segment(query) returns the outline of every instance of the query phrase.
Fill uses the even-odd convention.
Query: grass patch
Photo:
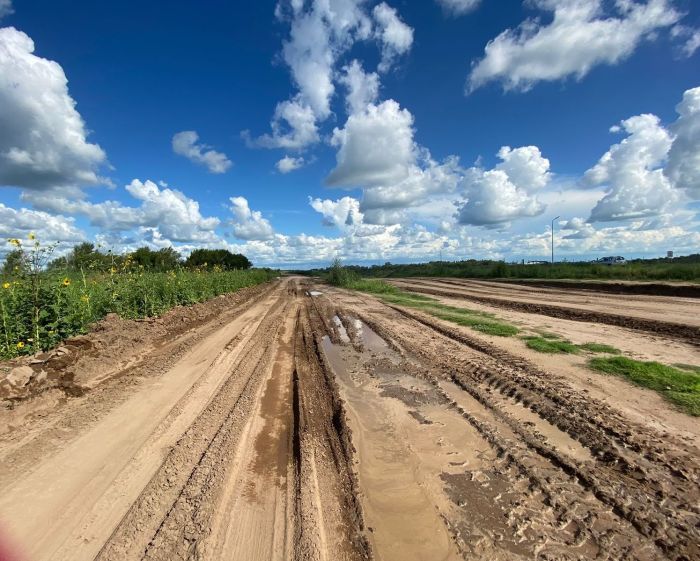
[[[615,354],[617,355],[622,354],[620,350],[612,346],[604,344],[599,343],[590,342],[578,346],[584,350],[595,353]]]
[[[591,342],[579,345],[570,342],[553,333],[548,333],[537,336],[529,336],[523,338],[528,348],[544,353],[551,354],[577,354],[582,350],[595,353],[616,354],[620,354],[620,350],[609,345]]]
[[[606,373],[623,377],[640,386],[655,390],[682,410],[694,416],[700,416],[700,373],[683,370],[655,362],[644,362],[618,356],[616,357],[602,357],[594,358],[589,361],[589,366],[595,370]]]
[[[544,353],[553,354],[561,353],[570,354],[576,354],[580,352],[580,347],[568,341],[564,340],[532,336],[533,337],[525,337],[524,339],[528,348]]]

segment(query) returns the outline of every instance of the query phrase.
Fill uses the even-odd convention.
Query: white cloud
[[[596,66],[603,64],[613,65],[630,56],[642,41],[653,39],[656,32],[677,22],[681,16],[672,6],[669,0],[648,0],[644,2],[634,2],[630,0],[618,0],[614,1],[615,15],[607,14],[602,0],[531,0],[531,4],[544,11],[553,12],[553,20],[546,25],[537,19],[527,19],[518,28],[504,31],[485,46],[485,57],[474,64],[468,80],[468,89],[473,90],[491,81],[500,80],[505,89],[527,90],[539,81],[555,81],[571,76],[581,79]]]
[[[304,157],[293,157],[286,155],[275,164],[279,172],[285,174],[289,173],[304,166],[305,162]]]
[[[5,17],[14,13],[14,10],[12,4],[12,0],[0,0],[0,20]]]
[[[508,146],[504,146],[499,150],[498,157],[503,161],[497,165],[495,169],[504,171],[507,175],[509,180],[518,188],[530,193],[535,192],[545,187],[551,178],[549,171],[550,165],[549,160],[543,157],[538,147],[534,146],[528,146],[512,149]]]
[[[379,94],[379,76],[375,73],[365,73],[360,62],[354,59],[351,63],[343,68],[343,73],[339,79],[340,83],[344,85],[348,91],[346,98],[348,114],[352,114],[359,113],[365,110],[369,104],[375,103]]]
[[[167,188],[160,189],[154,182],[147,180],[145,182],[135,179],[124,188],[130,196],[140,202],[140,206],[126,206],[116,201],[93,203],[85,199],[83,193],[72,189],[41,192],[31,191],[23,193],[22,200],[31,203],[34,208],[60,215],[79,215],[86,216],[92,225],[105,231],[126,232],[140,228],[149,228],[157,230],[163,237],[174,242],[211,242],[218,238],[214,232],[220,221],[217,217],[202,217],[198,202],[186,196],[179,191]]]
[[[9,238],[18,238],[25,241],[30,233],[34,233],[42,243],[61,242],[76,242],[85,240],[85,234],[75,226],[75,219],[59,216],[55,216],[46,212],[26,209],[15,209],[0,203],[0,238],[4,242]]]
[[[700,29],[697,29],[682,25],[675,25],[671,30],[671,37],[676,38],[685,39],[684,43],[680,47],[680,51],[683,56],[690,57],[700,48]]]
[[[289,68],[298,91],[290,100],[278,103],[271,124],[272,134],[264,135],[249,144],[270,148],[300,149],[319,141],[317,122],[325,121],[331,114],[330,103],[335,91],[334,79],[335,65],[339,57],[356,42],[370,38],[372,24],[363,7],[364,0],[312,0],[308,3],[293,0],[278,3],[276,10],[279,19],[290,21],[290,34],[283,46],[283,59]]]
[[[389,70],[397,58],[409,51],[413,43],[413,29],[402,21],[395,9],[383,2],[374,7],[373,14],[378,26],[375,32],[377,37],[382,42],[382,59],[377,69],[381,72],[385,72]]]
[[[335,68],[342,57],[358,42],[374,39],[380,44],[382,53],[379,71],[387,71],[398,56],[408,52],[413,42],[413,30],[402,21],[395,9],[383,2],[374,7],[370,18],[366,0],[280,0],[275,11],[277,18],[290,24],[290,36],[284,43],[282,56],[290,71],[297,90],[288,101],[278,103],[271,124],[272,133],[253,139],[248,131],[243,131],[249,145],[269,148],[302,149],[319,141],[318,126],[332,115],[331,102],[336,90],[336,81],[350,88],[349,105],[353,111],[361,109],[360,104],[374,101],[379,87],[377,74],[360,72],[361,68],[352,64],[341,73]]]
[[[670,127],[675,136],[668,155],[668,163],[665,169],[665,173],[677,188],[684,189],[689,196],[694,199],[700,199],[700,86],[686,91],[680,104],[676,108],[680,118]]]
[[[411,167],[416,158],[416,149],[413,139],[413,117],[409,111],[400,107],[394,100],[388,100],[378,105],[370,104],[363,112],[350,115],[344,128],[334,130],[331,143],[339,148],[337,155],[337,166],[326,179],[327,185],[348,187],[365,186],[377,186],[397,183],[407,178]]]
[[[486,171],[479,168],[471,168],[465,176],[464,185],[465,202],[459,207],[458,216],[459,223],[481,226],[501,226],[520,218],[536,216],[544,212],[545,206],[536,195],[550,180],[549,161],[541,155],[539,148],[535,146],[527,146],[514,149],[506,146],[499,149],[498,156],[502,161],[494,169]]]
[[[215,151],[205,144],[198,143],[199,135],[194,131],[183,131],[175,134],[172,139],[172,147],[174,152],[185,157],[194,163],[205,166],[209,172],[217,174],[225,173],[233,164],[224,153]]]
[[[357,224],[362,222],[362,215],[359,201],[355,198],[346,196],[335,201],[327,199],[323,200],[319,198],[313,199],[309,198],[309,203],[314,210],[323,215],[323,224],[327,226],[334,226],[342,231]]]
[[[234,234],[237,238],[245,240],[264,240],[271,239],[274,234],[274,230],[268,220],[263,217],[260,211],[252,211],[249,206],[247,199],[239,196],[230,198],[231,206],[231,210],[234,216],[231,222]]]
[[[606,195],[599,201],[592,211],[590,221],[612,221],[648,217],[658,215],[675,204],[679,198],[677,192],[663,172],[662,166],[671,148],[672,138],[668,131],[661,125],[658,117],[650,114],[644,114],[622,121],[620,127],[612,127],[613,132],[623,130],[629,135],[619,143],[612,146],[600,159],[598,163],[584,174],[584,183],[591,186],[602,186],[607,187]]]
[[[478,7],[482,0],[436,0],[448,14],[458,16],[463,15],[472,11]]]
[[[11,27],[0,29],[0,184],[35,189],[41,189],[63,185],[108,183],[97,175],[98,168],[107,159],[99,145],[88,143],[84,121],[75,108],[75,102],[69,95],[66,77],[60,64],[34,55],[34,42],[26,34]]]
[[[320,139],[316,123],[316,118],[311,107],[302,103],[299,99],[278,103],[271,124],[272,133],[263,135],[256,139],[252,139],[248,131],[243,131],[243,136],[250,146],[259,146],[267,148],[301,149],[316,142]]]

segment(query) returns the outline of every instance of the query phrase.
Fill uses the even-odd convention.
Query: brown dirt
[[[449,279],[433,280],[421,279],[391,280],[397,287],[430,295],[462,299],[499,308],[589,323],[601,323],[661,335],[700,347],[700,300],[689,298],[599,295],[591,292],[510,286],[503,283]]]
[[[485,337],[406,308],[390,307],[371,297],[287,278],[244,293],[181,310],[150,323],[112,320],[82,339],[83,347],[28,366],[55,370],[55,375],[33,379],[27,391],[8,400],[2,416],[10,428],[0,435],[0,532],[27,561],[56,560],[206,559],[345,560],[567,559],[690,560],[700,556],[697,426],[666,422],[661,408],[654,424],[630,414],[635,404],[618,407],[614,399],[602,399],[604,385],[593,395],[577,378]],[[66,391],[66,376],[82,391]]]

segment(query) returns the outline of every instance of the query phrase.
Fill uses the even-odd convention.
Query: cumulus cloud
[[[628,136],[619,143],[612,146],[600,159],[597,164],[584,173],[584,183],[591,186],[603,186],[607,188],[606,194],[593,209],[590,217],[591,221],[611,221],[647,217],[659,214],[678,201],[678,193],[663,172],[662,166],[672,145],[672,137],[655,115],[643,114],[622,121],[619,127],[612,127],[613,132],[624,131]]]
[[[13,5],[12,4],[12,0],[0,0],[0,20],[5,17],[14,13]]]
[[[445,12],[452,15],[460,16],[470,12],[477,8],[480,4],[482,0],[436,0],[439,5],[441,5]]]
[[[409,111],[403,108],[394,100],[388,100],[378,105],[369,104],[363,112],[350,115],[343,129],[334,129],[331,141],[332,145],[338,147],[337,165],[327,178],[326,183],[330,186],[354,187],[359,186],[377,186],[397,183],[408,177],[410,167],[416,159],[416,149],[413,139],[413,117]]]
[[[397,57],[409,51],[413,38],[413,30],[402,22],[396,10],[381,2],[369,15],[366,0],[311,0],[307,2],[296,0],[280,0],[276,8],[277,18],[290,24],[289,38],[283,44],[282,58],[288,67],[297,90],[289,100],[278,103],[271,124],[271,132],[254,140],[246,130],[244,135],[250,145],[269,148],[302,149],[319,141],[318,125],[331,116],[331,102],[336,90],[336,82],[341,82],[354,92],[347,101],[354,108],[361,98],[373,102],[372,90],[378,90],[378,78],[372,74],[360,75],[352,65],[341,73],[336,67],[340,59],[358,42],[374,39],[381,45],[382,57],[379,67],[381,72],[388,70]],[[358,77],[364,79],[367,83],[357,84]]]
[[[602,0],[531,0],[530,4],[544,11],[553,12],[553,20],[545,25],[538,19],[527,19],[517,28],[504,31],[486,45],[484,57],[474,64],[468,79],[468,89],[472,91],[490,81],[501,81],[505,89],[527,90],[540,81],[555,81],[571,76],[581,79],[596,66],[603,64],[613,65],[630,56],[642,41],[653,39],[659,30],[674,25],[681,17],[668,0],[648,0],[641,2],[618,0],[612,4],[615,10],[614,14],[607,13]]]
[[[465,176],[464,185],[465,201],[459,206],[458,223],[492,227],[505,225],[512,221],[520,218],[536,216],[544,212],[545,206],[537,197],[537,192],[546,186],[550,179],[549,161],[541,155],[540,149],[532,145],[514,149],[506,146],[499,149],[498,156],[502,161],[493,169],[485,171],[479,168],[471,168]]]
[[[351,63],[343,68],[343,72],[339,80],[347,89],[347,94],[346,98],[348,114],[352,114],[359,113],[366,109],[368,105],[375,103],[379,94],[379,75],[373,72],[369,73],[365,73],[360,62],[354,59]]]
[[[183,131],[175,134],[172,139],[172,145],[173,151],[177,154],[185,157],[194,163],[205,166],[209,172],[217,174],[225,173],[233,164],[224,153],[218,152],[206,145],[198,142],[199,136],[195,131]]]
[[[309,105],[304,105],[300,98],[277,103],[274,116],[271,122],[272,133],[265,134],[256,139],[252,139],[249,131],[244,131],[243,136],[249,146],[257,146],[268,148],[301,149],[320,140],[314,112]]]
[[[700,86],[686,91],[681,102],[676,108],[680,118],[670,127],[675,137],[668,154],[668,162],[665,169],[666,176],[679,188],[684,189],[689,196],[694,199],[700,199]]]
[[[74,218],[53,215],[46,212],[26,209],[15,209],[0,203],[0,237],[4,241],[9,238],[27,239],[28,234],[33,233],[43,242],[79,242],[85,240],[85,233],[76,227]]]
[[[275,164],[279,172],[285,174],[289,173],[304,166],[305,162],[304,157],[293,157],[286,155]]]
[[[92,225],[105,231],[123,232],[141,228],[149,228],[157,230],[163,237],[174,242],[211,242],[218,238],[214,232],[220,221],[217,217],[202,217],[198,202],[188,197],[179,191],[167,188],[160,188],[152,181],[135,179],[124,188],[130,196],[140,202],[139,206],[128,206],[116,201],[93,203],[85,199],[82,192],[71,189],[61,189],[43,192],[32,191],[23,193],[22,200],[31,203],[35,209],[61,215],[81,215],[87,217]]]
[[[231,223],[234,235],[239,239],[248,240],[264,240],[271,239],[274,234],[274,230],[268,220],[263,217],[261,211],[254,211],[250,209],[249,204],[246,198],[240,196],[230,198],[231,206],[230,208],[234,217]]]
[[[104,151],[97,145],[88,142],[84,123],[68,91],[67,79],[60,64],[34,55],[34,43],[25,33],[10,27],[0,29],[0,184],[31,189],[40,189],[63,185],[108,183],[97,175],[98,167],[107,160]]]
[[[309,198],[309,203],[312,208],[323,216],[323,224],[327,226],[332,226],[336,227],[340,230],[345,230],[362,222],[362,215],[359,201],[355,198],[346,196],[334,201],[329,199]]]
[[[413,44],[413,29],[402,21],[395,9],[382,2],[374,8],[373,15],[377,23],[376,35],[382,43],[382,58],[378,68],[379,72],[384,72],[388,71],[399,56],[408,52]]]
[[[372,25],[363,7],[363,0],[313,0],[307,4],[294,0],[278,2],[276,10],[279,19],[290,22],[290,36],[284,43],[282,56],[289,69],[298,91],[290,100],[278,103],[271,123],[272,133],[264,135],[255,141],[251,140],[249,144],[270,148],[300,149],[319,141],[316,122],[326,120],[331,115],[330,102],[336,88],[333,81],[336,61],[356,41],[370,38]]]

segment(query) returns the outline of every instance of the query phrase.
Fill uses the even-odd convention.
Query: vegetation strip
[[[0,358],[9,358],[50,349],[69,337],[86,332],[89,325],[112,313],[131,319],[157,316],[176,306],[193,304],[270,280],[278,273],[267,269],[239,269],[234,267],[251,267],[246,257],[221,250],[195,250],[188,262],[180,262],[178,253],[170,249],[155,251],[143,248],[122,257],[96,251],[91,244],[78,245],[68,257],[51,260],[54,246],[44,246],[31,237],[28,249],[18,240],[11,240],[17,248],[6,262],[0,281]]]
[[[497,319],[494,314],[485,313],[441,304],[436,299],[421,295],[403,291],[383,281],[375,279],[366,280],[358,277],[337,262],[335,262],[328,277],[328,282],[333,285],[377,295],[383,300],[389,303],[418,309],[438,318],[471,328],[490,335],[507,337],[517,335],[520,330],[516,327]]]
[[[589,366],[598,371],[623,377],[640,386],[655,390],[668,400],[689,414],[700,417],[700,372],[694,371],[682,370],[656,362],[647,362],[630,359],[626,357],[619,356],[615,357],[599,357],[589,360]]]
[[[530,336],[524,337],[527,347],[540,352],[552,354],[560,353],[569,354],[577,354],[582,350],[595,353],[616,354],[620,354],[620,350],[609,345],[592,342],[581,344],[575,344],[561,338],[554,334],[548,333],[541,336]]]

